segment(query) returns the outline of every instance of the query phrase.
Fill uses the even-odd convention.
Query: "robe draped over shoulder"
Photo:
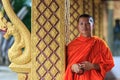
[[[112,59],[112,54],[109,48],[103,40],[95,36],[93,37],[85,37],[81,36],[77,38],[70,43],[68,44],[67,53],[66,58],[67,56],[67,65],[64,77],[64,80],[103,80],[107,71],[111,70],[114,65],[113,58]],[[84,74],[80,75],[76,73],[73,73],[71,70],[71,66],[74,64],[83,62],[84,61],[88,61],[94,64],[98,64],[100,67],[100,71],[98,71],[94,69],[87,71],[84,72]]]

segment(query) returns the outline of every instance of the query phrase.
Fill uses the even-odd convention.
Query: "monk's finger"
[[[79,72],[79,69],[76,67],[74,67],[74,72],[77,73]]]
[[[80,70],[79,69],[78,67],[76,72],[79,73]]]
[[[81,64],[81,66],[83,69],[86,65],[87,64]]]

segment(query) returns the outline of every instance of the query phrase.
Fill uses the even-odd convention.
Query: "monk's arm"
[[[81,66],[86,70],[92,70],[90,69],[100,70],[100,68],[99,64],[93,64],[88,61],[83,61],[85,62],[82,62]]]
[[[99,64],[91,64],[93,65],[93,69],[98,70],[100,70],[100,68]]]

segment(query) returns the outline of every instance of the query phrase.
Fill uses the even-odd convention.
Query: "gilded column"
[[[103,33],[104,33],[103,28],[104,27],[103,24],[103,15],[104,17],[103,10],[104,6],[103,2],[100,2],[99,9],[99,20],[100,18],[99,23],[99,36],[100,38],[104,38]]]
[[[69,42],[79,35],[79,33],[77,28],[78,18],[80,15],[81,14],[83,13],[83,1],[85,0],[70,0],[70,14],[69,12],[70,16],[68,19],[70,21],[70,25],[67,26],[69,31]]]
[[[31,76],[31,80],[62,80],[65,69],[65,0],[32,0],[33,4],[32,5],[32,32],[31,36],[32,52],[31,50],[32,55],[32,59]]]
[[[99,21],[100,23],[100,12],[99,14],[100,9],[99,11],[100,0],[94,0],[94,1],[93,13],[95,24],[94,31],[94,35],[99,36],[99,32],[100,28],[99,30],[100,25]]]
[[[82,8],[83,12],[83,13],[88,14],[92,16],[93,14],[93,0],[83,0],[83,10]]]

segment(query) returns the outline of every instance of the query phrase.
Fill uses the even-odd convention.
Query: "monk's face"
[[[82,16],[79,20],[78,27],[78,31],[79,29],[80,34],[86,37],[90,37],[91,35],[91,27],[89,22],[89,18],[83,17]]]

